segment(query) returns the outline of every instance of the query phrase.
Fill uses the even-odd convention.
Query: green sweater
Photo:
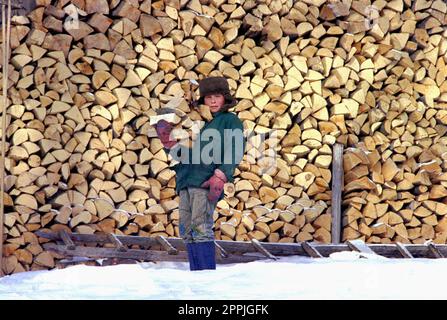
[[[174,159],[181,162],[173,167],[176,173],[176,191],[178,192],[184,188],[189,187],[200,187],[202,183],[209,179],[213,174],[215,169],[219,169],[223,171],[229,182],[233,182],[233,177],[234,171],[242,159],[245,148],[245,140],[243,136],[243,126],[241,121],[235,114],[228,112],[218,112],[213,115],[213,119],[205,124],[201,130],[199,137],[195,140],[192,149],[177,145],[170,152]]]

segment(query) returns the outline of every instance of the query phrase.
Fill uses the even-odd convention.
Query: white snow
[[[376,256],[362,257],[360,253],[350,252],[333,253],[330,258],[314,259],[296,256],[282,258],[277,261],[260,261],[248,263],[225,265],[219,265],[216,271],[207,270],[191,272],[187,263],[147,263],[98,267],[79,265],[57,270],[28,272],[4,277],[0,279],[0,299],[67,299],[71,300],[88,299],[191,299],[250,300],[267,299],[278,300],[301,299],[447,299],[447,277],[445,276],[447,268],[447,259],[388,259]]]

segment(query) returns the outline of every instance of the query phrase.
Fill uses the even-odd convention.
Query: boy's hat
[[[217,94],[221,94],[225,97],[225,102],[221,110],[227,110],[237,104],[237,100],[232,96],[229,89],[229,85],[227,79],[223,77],[209,77],[200,81],[199,84],[200,97],[198,101],[199,104],[204,104],[204,98],[206,95]]]

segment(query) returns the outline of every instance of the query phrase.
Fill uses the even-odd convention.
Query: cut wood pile
[[[400,140],[392,140],[382,135],[384,139],[377,147],[375,143],[368,146],[362,143],[360,147],[347,150],[344,156],[345,185],[344,203],[346,207],[343,223],[344,227],[343,240],[356,239],[360,238],[371,243],[392,243],[396,242],[421,244],[429,240],[442,244],[446,243],[447,237],[447,175],[444,164],[447,154],[447,147],[441,136],[434,136],[426,142],[430,144],[425,147],[413,144],[392,149],[388,146]],[[382,146],[386,146],[385,150],[381,153]]]
[[[173,103],[195,120],[206,120],[207,110],[190,110],[183,98],[199,93],[190,81],[220,74],[228,78],[232,92],[240,102],[234,110],[243,121],[247,133],[255,134],[248,139],[247,153],[236,172],[235,183],[225,187],[226,199],[219,202],[215,215],[217,239],[251,239],[280,242],[311,240],[330,242],[332,144],[337,141],[355,149],[346,153],[347,162],[345,203],[346,219],[345,238],[365,237],[369,241],[420,240],[428,235],[441,239],[441,214],[437,209],[444,201],[443,154],[447,103],[446,60],[447,42],[445,33],[447,6],[442,0],[344,1],[307,0],[244,0],[164,0],[36,0],[37,8],[26,17],[13,17],[9,82],[10,103],[7,135],[5,249],[7,273],[54,267],[53,256],[43,250],[33,232],[40,229],[75,231],[81,233],[110,232],[121,234],[178,236],[178,199],[175,193],[175,178],[168,159],[148,120],[160,108]],[[384,223],[386,232],[369,231],[380,222]],[[400,209],[415,210],[411,217],[408,211],[397,224]],[[378,217],[367,217],[373,205]],[[390,227],[398,234],[391,236]]]
[[[382,37],[375,34],[362,44],[361,51],[366,59],[360,65],[372,62],[373,67],[365,100],[358,100],[360,107],[344,123],[343,136],[338,139],[349,147],[344,153],[343,235],[341,240],[362,239],[371,243],[423,243],[430,239],[437,243],[446,243],[447,235],[447,197],[447,168],[445,164],[447,145],[445,134],[447,130],[445,117],[447,105],[447,33],[445,29],[447,22],[447,3],[438,1],[415,1],[409,2],[391,1],[381,13],[388,17],[387,22],[378,19],[379,26],[388,26],[389,34]],[[385,45],[383,39],[390,40]]]

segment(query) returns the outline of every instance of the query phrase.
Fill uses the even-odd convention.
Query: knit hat
[[[221,94],[225,97],[225,102],[221,110],[225,111],[237,104],[237,100],[232,96],[229,89],[229,85],[227,79],[223,77],[209,77],[200,81],[199,84],[200,97],[198,101],[199,104],[204,104],[204,98],[206,95],[217,94]]]

